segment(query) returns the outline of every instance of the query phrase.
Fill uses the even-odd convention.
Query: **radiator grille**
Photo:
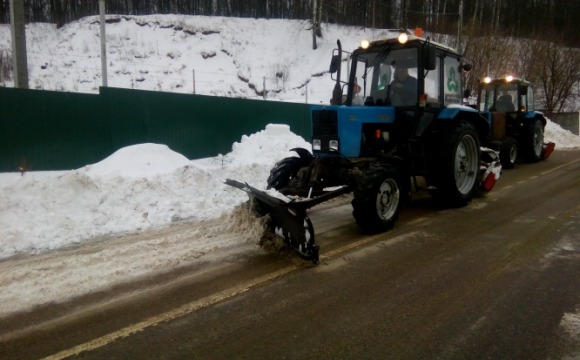
[[[336,138],[338,135],[338,118],[336,110],[313,110],[312,117],[313,135],[315,138],[320,137],[332,137]]]

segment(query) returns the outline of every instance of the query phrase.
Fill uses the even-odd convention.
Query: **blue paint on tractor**
[[[339,150],[341,154],[347,157],[358,157],[360,153],[362,130],[363,124],[377,124],[394,123],[395,119],[395,109],[391,107],[346,106],[321,106],[317,105],[312,107],[310,114],[315,110],[333,110],[337,111],[338,121],[338,126]]]

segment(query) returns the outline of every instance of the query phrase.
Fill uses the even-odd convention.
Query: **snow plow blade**
[[[480,165],[481,179],[479,186],[480,190],[484,192],[488,192],[492,190],[495,185],[501,174],[502,168],[501,162],[499,158],[499,153],[493,150],[486,148],[481,148],[482,158]]]
[[[255,188],[245,183],[230,179],[226,179],[225,184],[239,189],[247,193],[254,211],[260,216],[270,215],[270,228],[272,232],[279,236],[303,258],[312,262],[317,265],[319,261],[319,246],[315,244],[315,237],[312,223],[307,215],[306,210],[316,205],[328,200],[350,192],[350,188],[345,186],[333,191],[326,192],[316,197],[297,201],[293,201],[287,202]]]
[[[551,142],[549,142],[543,144],[542,155],[542,160],[544,160],[548,158],[553,152],[555,149],[555,143]]]

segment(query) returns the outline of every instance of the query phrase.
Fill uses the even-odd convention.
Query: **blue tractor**
[[[331,105],[316,105],[311,108],[312,150],[300,148],[292,150],[297,154],[283,159],[274,166],[268,179],[268,190],[259,190],[249,185],[228,179],[226,183],[246,191],[257,212],[262,215],[270,215],[272,231],[284,238],[303,257],[318,263],[319,249],[314,240],[314,230],[305,210],[315,205],[346,193],[352,193],[353,217],[363,233],[378,233],[390,229],[397,220],[402,205],[410,199],[413,179],[424,178],[432,197],[440,203],[453,207],[464,206],[479,192],[491,190],[502,169],[496,152],[481,146],[481,139],[488,139],[491,123],[475,109],[462,105],[461,71],[469,71],[470,66],[462,63],[460,55],[452,48],[403,32],[401,36],[370,42],[365,41],[351,53],[342,52],[340,40],[332,58],[330,72],[335,82]],[[347,81],[341,81],[342,69],[344,62],[350,64]],[[272,195],[273,190],[288,197],[286,201]]]
[[[535,110],[533,86],[527,81],[509,76],[505,77],[492,79],[488,77],[481,82],[478,98],[478,105],[481,112],[491,125],[491,130],[489,142],[489,146],[499,152],[501,162],[503,167],[508,169],[514,167],[518,159],[528,162],[537,162],[550,156],[556,146],[553,142],[544,143],[544,131],[547,121],[543,114]]]

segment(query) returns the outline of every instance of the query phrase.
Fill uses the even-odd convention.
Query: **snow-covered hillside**
[[[186,93],[249,98],[260,98],[265,85],[268,99],[314,103],[322,101],[328,102],[333,86],[327,72],[337,39],[341,39],[345,49],[355,49],[361,39],[385,36],[383,31],[333,25],[323,25],[324,38],[318,39],[318,50],[312,50],[312,35],[307,21],[267,19],[247,19],[215,17],[171,15],[132,16],[108,15],[106,29],[107,44],[108,86],[115,87]],[[38,89],[96,93],[102,84],[100,52],[100,28],[98,16],[84,18],[58,29],[52,24],[33,23],[27,25],[27,41],[30,87]],[[0,25],[0,51],[10,51],[10,29],[8,25]],[[10,81],[4,86],[14,86]]]

